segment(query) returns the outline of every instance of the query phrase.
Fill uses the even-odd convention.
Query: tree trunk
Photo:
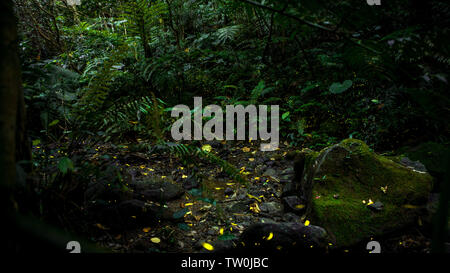
[[[1,202],[7,202],[10,198],[11,189],[15,182],[16,169],[15,164],[16,159],[15,155],[16,141],[16,125],[18,104],[20,95],[22,91],[22,87],[19,56],[18,58],[17,31],[16,20],[13,9],[13,4],[12,0],[2,0],[0,3],[0,184],[2,197]],[[2,203],[3,206],[8,204]]]

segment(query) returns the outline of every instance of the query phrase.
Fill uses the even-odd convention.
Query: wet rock
[[[290,174],[288,175],[282,175],[280,178],[280,182],[284,182],[282,183],[290,181],[293,177],[294,176]]]
[[[275,161],[267,161],[265,164],[269,167],[274,166],[275,165]]]
[[[117,207],[121,217],[125,222],[126,225],[141,224],[151,224],[155,223],[159,219],[169,220],[173,220],[173,211],[165,207],[152,204],[148,204],[140,200],[132,199],[120,203]]]
[[[268,168],[268,170],[267,168],[263,174],[265,176],[269,176],[276,177],[277,173],[275,169],[271,168]],[[269,162],[271,162],[270,160]]]
[[[264,165],[258,165],[257,167],[256,165],[254,172],[256,175],[260,175],[263,174],[266,168],[266,166]]]
[[[155,201],[160,202],[165,202],[176,199],[180,197],[184,194],[184,190],[177,184],[169,180],[151,179],[147,179],[141,181],[135,182],[131,185],[135,187],[135,195],[134,193],[135,198]]]
[[[382,211],[384,207],[383,203],[382,203],[378,201],[376,202],[374,202],[374,203],[367,206],[367,207],[373,211]]]
[[[293,195],[294,196],[287,196],[282,198],[282,200],[284,207],[285,211],[290,212],[296,213],[297,214],[301,214],[305,212],[306,204],[306,202],[297,196]]]
[[[288,222],[301,222],[301,220],[300,216],[297,215],[293,213],[289,212],[288,213],[284,213],[283,216],[283,221]]]
[[[282,196],[289,196],[293,195],[298,194],[297,188],[295,186],[294,182],[290,181],[286,183],[283,186],[282,192]]]
[[[314,246],[325,247],[328,243],[328,237],[327,233],[325,229],[321,227],[313,225],[309,225],[307,226],[303,226],[300,230],[301,233],[307,243]]]
[[[119,202],[128,199],[132,196],[131,192],[128,192],[119,187],[112,186],[109,184],[102,182],[90,182],[85,192],[84,196],[86,202],[89,202],[97,200],[114,201]]]
[[[210,243],[214,248],[212,251],[206,250],[205,248],[201,247],[199,252],[202,253],[217,253],[215,254],[235,253],[235,249],[237,245],[237,239],[233,239],[229,240],[217,240]]]
[[[187,191],[188,191],[194,188],[198,188],[200,185],[199,181],[198,180],[194,175],[189,175],[183,182],[183,188]]]
[[[234,191],[232,188],[228,187],[224,190],[224,194],[227,195],[231,195],[235,192]]]
[[[405,166],[409,167],[414,170],[422,172],[427,172],[425,165],[418,161],[413,161],[408,158],[409,157],[404,157],[400,159],[400,164],[401,164]]]
[[[234,204],[230,206],[228,210],[233,213],[235,213],[244,212],[249,210],[249,206],[248,202],[244,201],[239,201],[241,202],[234,203]]]
[[[280,173],[283,175],[293,175],[294,173],[294,168],[292,167],[288,167],[290,168],[285,169]]]
[[[327,243],[327,235],[324,229],[317,227],[305,227],[302,223],[296,222],[290,222],[286,223],[260,223],[254,224],[247,228],[242,234],[239,241],[243,242],[246,249],[250,249],[251,251],[272,252],[288,252],[294,250],[302,250],[310,252],[319,251],[324,251]]]
[[[259,205],[259,207],[261,211],[270,215],[279,215],[283,212],[283,208],[281,204],[277,202],[264,202]]]
[[[132,200],[123,201],[118,205],[118,209],[120,214],[126,217],[136,216],[137,217],[142,217],[146,212],[146,206],[145,202],[136,199],[132,199]]]

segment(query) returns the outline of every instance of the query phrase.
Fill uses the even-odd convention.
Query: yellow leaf
[[[97,222],[96,227],[102,230],[107,230],[110,229],[106,227],[99,223],[98,224]]]
[[[260,202],[262,201],[258,198],[250,194],[247,194],[247,195],[249,198],[257,200],[259,202]]]
[[[146,227],[142,229],[144,233],[145,232],[146,233],[150,231],[151,228],[150,227]]]
[[[201,151],[210,152],[212,149],[211,145],[207,144],[205,145],[203,145],[201,149],[203,150]]]
[[[270,233],[266,240],[271,240],[273,238],[273,234],[271,231]]]
[[[153,237],[152,239],[151,237],[151,242],[156,243],[156,244],[160,243],[161,240],[157,237]]]
[[[299,205],[294,206],[299,209],[302,209],[306,206],[302,204],[297,204]]]
[[[191,49],[187,48],[183,51],[187,52],[185,53],[189,53],[189,50]]]
[[[403,205],[404,208],[411,209],[415,209],[420,207],[418,206],[417,206],[409,204],[407,204]]]
[[[253,158],[249,158],[249,161],[252,162],[256,159]]]
[[[210,251],[214,250],[214,248],[211,244],[204,242],[202,245],[204,248]]]
[[[186,203],[185,206],[192,206],[194,204],[192,203]]]
[[[222,228],[220,228],[219,233],[221,235],[223,235],[224,229]]]
[[[184,179],[188,177],[187,175],[182,175],[183,180]]]
[[[308,220],[306,220],[304,224],[305,226],[309,226],[310,225],[310,221]]]
[[[255,213],[260,213],[261,211],[259,207],[257,202],[254,203],[250,205],[250,210],[254,212]]]
[[[250,150],[251,149],[247,147],[243,147],[242,150],[244,152],[249,152]]]

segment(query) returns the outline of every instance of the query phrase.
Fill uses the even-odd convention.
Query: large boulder
[[[279,223],[257,223],[250,226],[242,233],[239,239],[241,243],[237,246],[242,246],[249,251],[259,251],[266,253],[283,251],[290,251],[294,250],[298,251],[305,250],[309,252],[316,251],[325,252],[328,245],[328,241],[327,232],[321,227],[310,225],[306,226],[300,222],[283,222]]]
[[[322,150],[320,153],[308,152],[301,154],[300,161],[304,162],[304,168],[297,168],[296,172],[301,174],[296,176],[299,194],[306,202],[306,217],[314,224],[325,228],[332,240],[338,247],[350,246],[374,236],[378,236],[414,224],[423,213],[432,185],[432,178],[428,173],[412,169],[373,152],[364,142],[354,139],[346,139],[340,143]]]

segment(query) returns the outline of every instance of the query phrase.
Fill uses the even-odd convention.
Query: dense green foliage
[[[81,0],[81,5],[71,5],[65,0],[14,0],[19,29],[19,54],[21,59],[27,133],[32,143],[32,169],[18,167],[18,182],[29,189],[20,191],[32,211],[43,218],[89,234],[93,226],[78,220],[88,216],[89,190],[108,189],[108,194],[121,193],[132,194],[130,183],[143,178],[163,177],[178,182],[190,181],[192,177],[212,181],[211,176],[227,179],[228,184],[246,187],[252,183],[267,186],[276,161],[294,151],[309,148],[312,155],[347,138],[364,140],[372,151],[422,161],[439,186],[446,171],[444,157],[448,150],[450,106],[448,95],[450,4],[442,0],[413,0],[383,1],[381,5],[369,5],[363,0],[326,1],[308,0],[289,1],[285,0]],[[193,107],[193,97],[202,97],[204,105],[215,104],[225,109],[225,105],[280,105],[280,139],[283,146],[278,155],[260,153],[246,146],[259,145],[248,138],[243,142],[211,141],[175,142],[169,133],[175,120],[169,113],[178,104],[190,105],[192,115],[200,110]],[[215,206],[227,226],[233,225],[211,198],[200,196]],[[94,199],[106,207],[117,201],[109,197]],[[257,174],[258,164],[269,166],[268,171]],[[261,196],[246,195],[261,203]],[[225,187],[214,185],[215,190],[225,191]],[[257,203],[250,210],[259,212]],[[344,201],[329,198],[334,204]],[[94,229],[104,230],[102,224]],[[183,218],[188,210],[183,207]]]
[[[191,98],[196,95],[216,104],[243,104],[247,103],[282,104],[282,136],[295,145],[307,144],[318,148],[349,136],[362,139],[382,150],[397,148],[404,143],[415,144],[427,140],[442,142],[448,130],[448,98],[446,94],[448,64],[448,5],[442,1],[398,1],[377,6],[370,6],[360,1],[320,2],[314,1],[266,1],[261,4],[249,1],[164,1],[130,0],[117,2],[84,0],[81,6],[67,6],[64,1],[17,1],[18,13],[23,19],[21,23],[23,38],[21,43],[27,99],[33,122],[34,138],[38,138],[41,130],[54,140],[64,134],[72,135],[81,128],[88,134],[119,138],[127,136],[161,139],[171,123],[164,109],[178,103],[192,104]],[[156,115],[159,121],[155,129]]]

